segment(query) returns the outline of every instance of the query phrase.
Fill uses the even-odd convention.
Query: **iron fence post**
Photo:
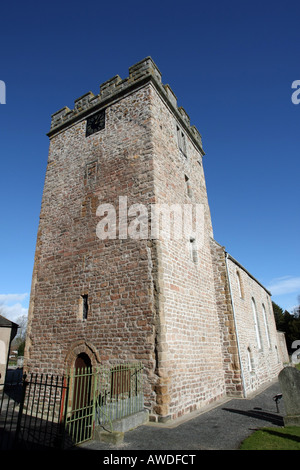
[[[65,444],[65,440],[67,429],[66,431],[67,423],[67,415],[69,396],[69,392],[70,376],[68,376],[64,378],[64,392],[62,400],[64,400],[64,403],[62,403],[63,407],[63,412],[61,417],[60,418],[60,423],[62,432],[61,445],[61,449],[63,449]]]
[[[13,447],[16,447],[18,442],[20,430],[21,428],[21,422],[23,413],[24,401],[25,403],[26,388],[28,384],[26,380],[27,376],[26,372],[23,376],[22,381],[22,391],[20,401],[18,416],[15,434]]]

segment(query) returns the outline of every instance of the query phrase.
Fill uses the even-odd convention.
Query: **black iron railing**
[[[101,366],[93,368],[72,369],[67,375],[61,376],[42,374],[22,374],[22,369],[9,370],[6,377],[4,388],[0,394],[0,449],[24,448],[31,449],[68,448],[93,438],[94,426],[105,426],[111,428],[114,421],[143,410],[144,406],[142,371],[144,366],[140,363],[109,366]]]

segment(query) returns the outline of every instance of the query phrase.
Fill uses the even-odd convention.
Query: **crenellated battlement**
[[[154,84],[161,95],[175,114],[177,118],[185,128],[195,142],[201,149],[203,154],[201,136],[196,127],[190,125],[190,119],[184,108],[177,106],[177,98],[169,85],[162,85],[161,73],[151,57],[147,57],[129,68],[129,77],[124,79],[117,75],[106,81],[100,85],[100,91],[98,95],[94,95],[91,91],[83,95],[75,100],[73,109],[65,107],[52,114],[51,127],[48,136],[51,137],[64,128],[80,120],[84,119],[97,110],[109,105],[109,103],[118,99],[128,93],[150,81]]]

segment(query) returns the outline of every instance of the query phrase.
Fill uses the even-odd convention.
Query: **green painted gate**
[[[79,367],[82,363],[79,361],[75,365],[75,369],[70,372],[69,379],[69,390],[67,412],[65,421],[66,433],[73,444],[79,444],[92,439],[95,426],[99,426],[109,430],[113,430],[113,421],[121,419],[144,409],[143,382],[143,367],[141,363],[127,364],[120,364],[113,366],[100,366],[95,368],[89,367]]]

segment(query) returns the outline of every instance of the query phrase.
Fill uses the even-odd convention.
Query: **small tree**
[[[298,306],[296,306],[293,310],[293,314],[295,318],[299,319],[300,317],[300,294],[298,297]]]
[[[18,352],[18,356],[23,356],[24,354],[25,343],[27,326],[27,316],[23,315],[16,320],[16,322],[19,326],[17,335],[16,336],[13,341],[13,346]]]
[[[287,348],[289,353],[292,353],[293,351],[292,345],[295,340],[300,340],[300,305],[294,309],[292,314],[278,306],[276,303],[272,302],[273,306],[274,315],[277,329],[284,332],[286,340]],[[300,295],[298,299],[300,300]]]

